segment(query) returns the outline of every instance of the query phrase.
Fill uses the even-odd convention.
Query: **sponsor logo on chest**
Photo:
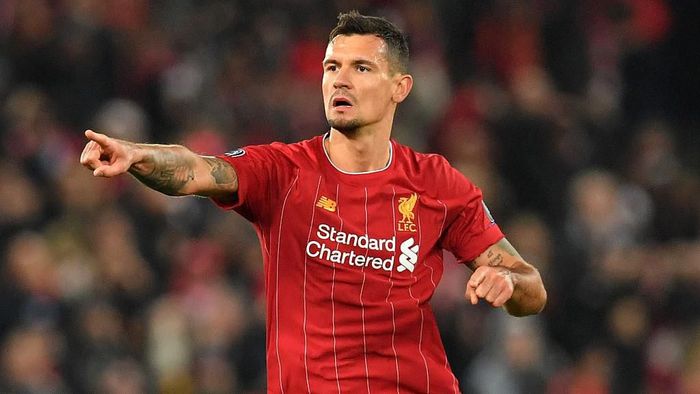
[[[361,268],[368,268],[390,272],[395,270],[400,273],[407,271],[413,272],[417,264],[420,246],[413,234],[417,232],[416,217],[414,210],[419,199],[418,194],[414,193],[408,196],[399,197],[396,203],[400,216],[396,222],[396,235],[385,238],[378,237],[346,231],[326,223],[319,223],[314,230],[314,237],[308,241],[305,250],[307,256],[333,264],[338,264]],[[335,212],[338,204],[324,195],[320,197],[315,206],[329,212]],[[403,239],[398,245],[398,256],[397,253],[397,238]],[[410,233],[407,239],[405,233]]]

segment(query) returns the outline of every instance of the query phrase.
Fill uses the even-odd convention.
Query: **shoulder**
[[[309,139],[292,143],[278,142],[272,142],[267,144],[255,145],[249,145],[235,151],[238,155],[251,154],[257,156],[261,159],[279,163],[288,164],[304,165],[311,161],[316,161],[317,151],[317,146],[321,137],[317,136]]]
[[[270,144],[270,147],[284,154],[293,155],[313,155],[316,151],[322,137],[321,136],[318,136],[308,139],[292,143],[274,142]]]
[[[436,153],[425,153],[419,152],[410,147],[395,142],[397,154],[397,165],[404,171],[414,176],[419,176],[428,178],[432,178],[439,181],[446,177],[450,180],[455,177],[465,178],[450,163],[443,155]]]
[[[457,195],[464,195],[473,193],[476,187],[468,178],[455,168],[451,164],[443,155],[435,153],[426,153],[418,152],[407,146],[396,143],[395,145],[397,153],[397,166],[400,172],[404,174],[411,180],[422,184],[426,191],[431,194],[434,194],[437,199],[450,198]]]
[[[249,151],[247,150],[265,151],[282,154],[296,154],[308,152],[312,150],[314,145],[321,136],[317,136],[312,138],[300,141],[289,143],[287,142],[275,141],[263,144],[257,144],[247,145],[239,149],[240,150]]]
[[[415,170],[423,168],[442,168],[450,165],[445,157],[440,154],[434,153],[427,153],[419,152],[412,148],[393,140],[393,145],[395,149],[397,164],[408,169]]]

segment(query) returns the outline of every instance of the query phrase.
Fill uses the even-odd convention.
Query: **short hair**
[[[329,42],[339,35],[374,35],[382,39],[387,44],[390,66],[394,69],[402,73],[408,72],[409,54],[408,41],[406,36],[396,25],[384,18],[380,17],[362,15],[357,11],[354,10],[346,13],[340,13],[338,17],[338,23],[329,34]]]

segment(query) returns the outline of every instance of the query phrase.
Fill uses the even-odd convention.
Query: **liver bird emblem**
[[[415,216],[413,212],[415,206],[417,202],[418,198],[417,194],[413,193],[408,197],[402,197],[398,199],[398,211],[402,214],[402,218],[399,222],[406,223],[413,223],[414,218]]]

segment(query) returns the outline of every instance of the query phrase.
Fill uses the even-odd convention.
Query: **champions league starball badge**
[[[225,153],[226,156],[231,157],[238,157],[242,156],[246,153],[244,149],[243,148],[239,148]]]

